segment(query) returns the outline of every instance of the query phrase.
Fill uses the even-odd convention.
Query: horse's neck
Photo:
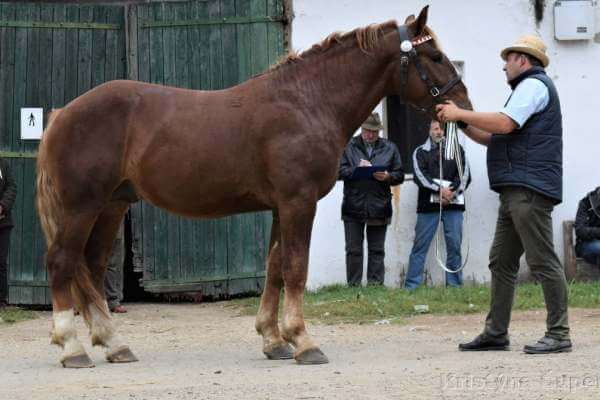
[[[307,99],[311,99],[310,103],[317,105],[319,109],[318,114],[333,121],[343,136],[341,140],[345,144],[352,135],[364,121],[383,97],[390,93],[392,82],[392,69],[389,63],[390,57],[386,50],[386,38],[381,37],[380,47],[371,50],[366,54],[356,46],[348,46],[343,48],[331,49],[320,54],[314,54],[305,60],[300,61],[297,66],[294,80],[299,100],[306,104]]]
[[[384,96],[388,83],[385,63],[368,57],[360,52],[356,57],[352,57],[353,62],[342,69],[343,73],[335,68],[328,68],[329,82],[326,89],[329,102],[336,107],[332,112],[338,120],[342,121],[344,130],[349,136],[360,126]]]

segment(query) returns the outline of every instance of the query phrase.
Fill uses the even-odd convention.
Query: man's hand
[[[448,101],[444,104],[438,104],[436,107],[437,117],[441,122],[456,121],[460,120],[462,116],[460,116],[462,109],[458,107],[453,101]]]
[[[442,197],[443,199],[448,201],[449,202],[454,198],[455,192],[448,188],[442,188],[441,191]]]
[[[380,181],[384,182],[383,181],[387,182],[387,181],[391,180],[391,175],[386,171],[380,171],[373,173],[373,177],[377,180]]]
[[[363,159],[362,160],[361,158],[359,165],[359,167],[368,167],[373,165],[367,160]]]

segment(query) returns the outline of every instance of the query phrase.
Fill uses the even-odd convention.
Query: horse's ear
[[[421,11],[415,23],[415,35],[420,35],[424,31],[427,21],[428,11],[428,7],[430,6],[426,5]]]
[[[414,15],[415,14],[412,14],[408,16],[405,21],[405,25],[407,25],[414,22],[416,19]]]

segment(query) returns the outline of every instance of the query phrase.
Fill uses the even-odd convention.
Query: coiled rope
[[[441,142],[439,146],[439,207],[438,224],[436,232],[436,259],[439,266],[445,271],[449,273],[458,273],[465,267],[468,261],[470,249],[470,241],[468,235],[467,213],[465,208],[465,215],[463,223],[463,231],[467,237],[467,248],[463,263],[458,269],[454,270],[449,269],[447,265],[442,260],[440,256],[440,251],[442,216],[443,208],[442,204],[443,172],[443,160],[455,160],[460,181],[460,187],[466,188],[466,182],[463,182],[463,174],[466,164],[462,156],[457,126],[455,122],[447,122],[445,126],[445,135],[446,145],[443,152]]]

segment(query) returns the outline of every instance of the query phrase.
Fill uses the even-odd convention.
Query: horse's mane
[[[319,43],[315,44],[309,49],[302,52],[291,51],[285,55],[275,64],[270,67],[270,70],[278,69],[280,67],[294,62],[312,55],[325,52],[336,45],[350,39],[355,39],[359,47],[363,52],[367,53],[378,45],[380,37],[386,28],[397,28],[397,21],[391,20],[386,22],[378,24],[371,24],[365,27],[358,28],[348,32],[335,32],[329,35]]]
[[[292,50],[283,56],[274,64],[270,67],[268,71],[272,71],[305,58],[314,54],[322,53],[343,42],[354,39],[357,43],[361,51],[370,54],[370,50],[376,48],[379,43],[380,38],[386,29],[392,28],[397,29],[398,25],[395,19],[378,24],[372,24],[346,32],[335,32],[329,35],[319,43],[300,53]],[[430,28],[426,26],[423,33],[431,36],[433,44],[436,48],[440,49],[439,42],[436,34]]]

